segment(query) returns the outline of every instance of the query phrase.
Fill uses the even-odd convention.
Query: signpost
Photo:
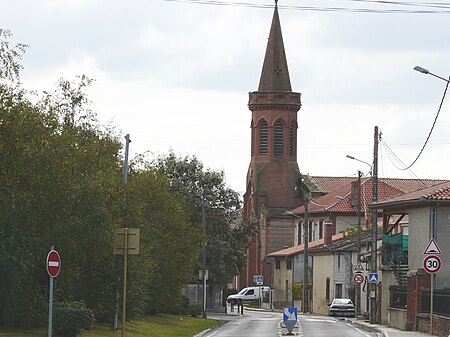
[[[126,298],[127,282],[127,278],[128,254],[139,254],[139,248],[140,228],[115,228],[115,239],[113,249],[114,254],[124,254],[123,286],[123,292],[122,315],[122,337],[126,336],[125,335],[126,317]]]
[[[440,258],[438,255],[443,254],[434,238],[432,238],[428,244],[424,251],[424,255],[426,255],[423,262],[423,266],[425,271],[429,273],[431,278],[430,293],[430,335],[433,331],[433,308],[434,286],[434,274],[440,270],[442,263]]]
[[[297,308],[295,307],[286,307],[288,308],[283,308],[283,322],[285,325],[287,329],[289,334],[291,334],[294,328],[297,323]]]
[[[47,256],[46,264],[46,268],[50,278],[49,301],[49,309],[48,332],[48,337],[52,337],[52,329],[53,297],[53,284],[54,278],[58,276],[61,266],[61,261],[59,253],[55,249],[54,251],[54,246],[51,246],[51,249]]]

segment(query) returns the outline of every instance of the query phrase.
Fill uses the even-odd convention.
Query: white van
[[[235,304],[241,301],[241,299],[243,303],[247,303],[259,301],[260,297],[262,300],[262,293],[270,291],[270,287],[266,286],[259,286],[254,287],[251,287],[243,288],[240,292],[236,294],[230,295],[227,297],[227,302]]]

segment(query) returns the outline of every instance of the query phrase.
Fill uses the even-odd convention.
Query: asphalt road
[[[227,323],[202,335],[202,337],[276,337],[285,336],[288,331],[282,324],[282,313],[278,312],[266,312],[245,310],[244,317],[236,314],[220,315],[210,315],[209,317],[228,321]],[[293,330],[294,336],[312,337],[377,337],[376,332],[368,332],[358,328],[349,323],[344,320],[323,316],[303,315],[298,315],[298,326]]]

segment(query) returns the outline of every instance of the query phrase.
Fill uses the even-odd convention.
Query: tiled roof
[[[334,191],[344,186],[349,184],[356,179],[354,178],[356,177],[337,177],[315,176],[307,176],[307,180],[308,179],[318,188],[320,192],[329,193]]]
[[[308,178],[324,191],[328,189],[331,190],[328,194],[312,199],[307,210],[311,213],[331,212],[336,213],[354,213],[356,209],[351,206],[351,183],[358,179],[354,177],[334,177],[312,176]],[[450,184],[449,180],[438,180],[428,179],[420,180],[387,178],[381,178],[378,182],[378,198],[379,202],[389,198],[394,198],[409,192],[418,190],[423,191],[431,186],[435,186],[440,183]],[[372,201],[372,178],[361,178],[361,209],[362,213]],[[300,206],[291,211],[297,214],[304,214],[304,207]]]
[[[449,182],[449,180],[438,179],[407,179],[387,178],[383,178],[379,180],[382,180],[390,185],[395,187],[405,193],[407,193],[421,189],[437,185],[442,183]]]
[[[433,186],[440,183],[449,182],[449,180],[437,179],[414,179],[392,178],[379,178],[379,181],[382,181],[396,188],[405,193],[428,187]],[[346,185],[350,184],[357,179],[356,177],[320,176],[307,176],[307,180],[308,179],[316,186],[318,190],[325,193],[329,193],[335,191],[340,188]]]
[[[312,200],[310,201],[308,209],[309,213],[320,213],[324,212],[343,213],[354,213],[356,209],[351,206],[351,183],[350,183],[330,193]],[[370,204],[372,200],[372,178],[363,178],[361,181],[361,209],[363,212],[367,208],[366,205]],[[402,191],[382,181],[378,181],[378,199],[380,200],[399,195],[404,193]],[[304,207],[301,206],[293,210],[293,213],[300,214],[304,213]],[[356,181],[354,177],[352,181]]]
[[[375,203],[377,205],[384,205],[396,203],[401,202],[417,202],[431,200],[441,200],[450,201],[450,181],[446,181],[443,183],[426,188],[418,190],[395,197],[382,200]]]
[[[277,251],[271,253],[266,256],[268,257],[286,257],[298,255],[298,254],[303,253],[304,249],[304,245],[302,244],[303,245],[298,245],[287,248]],[[324,239],[319,239],[321,240],[316,240],[308,243],[308,250],[313,250],[317,248],[322,247],[324,244]],[[343,233],[338,233],[338,234],[332,236],[332,242],[335,242],[343,239],[344,237]]]

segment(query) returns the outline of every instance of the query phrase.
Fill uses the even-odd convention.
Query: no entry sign
[[[61,261],[59,253],[55,250],[51,250],[48,254],[47,259],[47,271],[50,277],[55,278],[59,273],[61,266]]]

